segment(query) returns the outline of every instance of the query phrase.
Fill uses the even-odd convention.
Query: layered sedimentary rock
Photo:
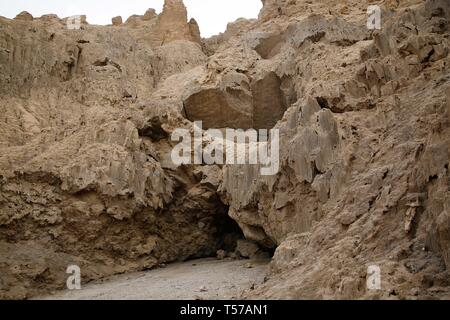
[[[366,27],[368,1],[265,1],[258,20],[237,20],[225,33],[209,39],[200,39],[197,22],[189,21],[182,1],[167,0],[160,16],[150,9],[144,16],[131,16],[125,23],[107,27],[84,24],[80,30],[68,30],[63,19],[50,15],[34,18],[22,13],[16,20],[0,18],[0,225],[0,293],[2,297],[26,297],[65,286],[65,268],[70,264],[79,264],[85,281],[116,273],[151,268],[160,264],[193,257],[214,255],[217,249],[234,246],[234,229],[224,223],[226,214],[237,222],[245,237],[275,251],[267,282],[244,295],[251,298],[443,298],[449,296],[449,171],[450,122],[449,33],[450,3],[445,0],[386,1],[381,5],[382,29],[370,30]],[[176,128],[192,129],[192,121],[202,120],[205,128],[278,129],[280,133],[280,171],[274,176],[261,176],[259,165],[174,165],[170,155],[175,143],[170,137]],[[367,289],[367,267],[375,265],[381,269],[381,290]]]
[[[290,41],[297,53],[295,60],[296,74],[292,76],[299,99],[288,110],[277,126],[283,134],[281,155],[282,169],[276,177],[260,178],[256,170],[228,166],[223,183],[231,214],[240,224],[248,238],[278,247],[272,262],[273,278],[255,291],[247,293],[251,297],[290,298],[387,298],[448,297],[448,248],[446,244],[448,219],[449,175],[448,70],[449,3],[444,1],[426,1],[407,8],[401,6],[394,11],[387,7],[382,8],[385,16],[382,29],[367,35],[344,31],[358,28],[358,22],[337,23],[322,29],[324,18],[306,18],[308,28],[301,28],[300,42]],[[381,290],[367,290],[367,268],[373,264],[381,268]],[[278,45],[271,35],[259,51],[273,61],[289,47],[274,51]]]
[[[158,16],[155,31],[162,36],[161,41],[162,44],[175,40],[181,40],[186,39],[200,43],[201,41],[199,28],[194,18],[187,23],[187,11],[182,0],[167,0],[164,4],[163,12]]]
[[[222,225],[227,210],[216,194],[217,184],[212,183],[214,175],[220,176],[220,168],[213,166],[208,169],[183,168],[167,170],[161,166],[161,156],[171,147],[165,139],[168,135],[159,127],[159,135],[143,128],[142,110],[152,105],[151,96],[161,79],[204,63],[206,59],[198,43],[185,33],[161,46],[154,46],[144,38],[148,33],[134,28],[135,37],[130,35],[125,24],[115,27],[86,26],[79,30],[68,30],[64,21],[55,16],[11,20],[0,18],[1,141],[0,180],[0,239],[1,298],[22,298],[51,289],[64,288],[67,266],[73,264],[81,266],[83,282],[116,273],[151,268],[167,262],[212,255],[223,246]],[[164,15],[178,14],[169,5]],[[206,170],[210,179],[205,179]]]

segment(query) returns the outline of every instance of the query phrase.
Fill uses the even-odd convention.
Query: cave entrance
[[[236,221],[231,218],[228,214],[228,207],[218,200],[219,202],[216,208],[212,223],[211,223],[213,242],[203,249],[188,257],[187,260],[194,260],[204,258],[209,258],[222,256],[222,258],[233,257],[236,249],[238,240],[246,239],[243,232]]]
[[[183,101],[184,115],[191,122],[202,121],[202,130],[215,129],[240,129],[244,130],[253,129],[257,130],[264,129],[270,130],[282,119],[289,106],[293,104],[297,99],[294,83],[289,76],[280,76],[273,70],[260,73],[248,82],[233,83],[233,87],[211,87],[200,90],[192,94]],[[216,211],[214,219],[216,248],[230,254],[235,252],[238,240],[244,240],[245,236],[239,225],[228,214],[228,207],[220,212]],[[260,252],[265,252],[269,258],[273,255],[275,248],[269,244],[267,248],[262,243],[259,247]],[[201,252],[189,258],[192,259],[216,256],[218,252]],[[219,207],[225,207],[222,202]]]
[[[213,228],[216,228],[213,236],[215,240],[215,245],[213,251],[210,247],[204,251],[202,250],[191,256],[186,260],[195,260],[203,258],[214,258],[223,259],[227,258],[238,259],[269,259],[273,257],[275,251],[275,247],[267,247],[263,245],[246,239],[244,234],[238,223],[229,216],[228,211],[228,207],[221,203],[220,208],[214,216]]]
[[[216,215],[215,218],[214,223],[217,229],[215,236],[216,236],[217,240],[217,246],[218,250],[222,250],[229,253],[234,252],[237,244],[237,240],[245,238],[243,233],[237,222],[231,218],[228,214],[228,207],[227,210]]]

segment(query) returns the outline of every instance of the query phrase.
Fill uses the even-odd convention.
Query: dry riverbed
[[[52,295],[40,298],[44,299],[81,300],[99,300],[169,300],[173,299],[182,300],[205,299],[229,299],[238,298],[244,290],[250,289],[253,285],[262,283],[267,272],[269,260],[230,260],[202,259],[180,263],[171,264],[166,267],[150,271],[111,277],[100,282],[91,283],[83,286],[81,290],[57,292]]]

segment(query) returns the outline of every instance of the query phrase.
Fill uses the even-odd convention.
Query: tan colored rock
[[[366,10],[371,1],[353,1],[347,5],[338,0],[266,0],[258,20],[238,20],[222,35],[202,41],[196,21],[187,21],[186,9],[181,1],[167,0],[159,17],[151,9],[143,16],[132,16],[119,29],[83,24],[84,31],[68,31],[56,16],[16,21],[0,17],[0,212],[0,298],[26,298],[65,287],[67,265],[75,263],[81,266],[84,282],[112,275],[142,270],[193,257],[223,256],[237,246],[240,256],[254,257],[259,245],[275,251],[267,281],[245,294],[243,298],[340,299],[390,299],[445,298],[449,296],[449,152],[450,148],[449,33],[450,3],[446,0],[414,0],[382,3],[383,29],[371,32],[366,27]],[[204,120],[204,128],[278,128],[280,135],[280,169],[274,176],[260,176],[260,165],[175,165],[171,159],[171,135],[177,127],[191,130],[193,120]],[[379,266],[382,272],[382,291],[366,289],[369,266]]]
[[[147,21],[151,20],[157,17],[157,15],[155,9],[148,9],[145,13],[142,19],[142,20]]]
[[[161,40],[161,44],[165,44],[177,40],[187,40],[196,42],[200,42],[198,27],[194,19],[188,23],[187,18],[187,11],[182,0],[165,0],[163,10],[159,16],[156,25],[156,31]]]
[[[255,258],[259,250],[259,248],[257,244],[253,242],[245,240],[238,240],[236,249],[235,253],[244,258]]]
[[[13,19],[17,20],[28,21],[33,21],[33,16],[29,13],[26,11],[24,11],[20,13]]]
[[[218,260],[222,260],[226,258],[227,254],[224,250],[218,250],[216,254],[217,254],[217,258]]]
[[[130,18],[129,16],[125,22],[125,24],[129,25],[131,27],[137,27],[139,26],[141,21],[142,21],[142,16],[138,15],[131,15]]]
[[[194,42],[201,43],[202,39],[201,38],[200,30],[197,21],[193,18],[191,18],[188,23],[189,28],[189,32]]]
[[[123,21],[122,22],[122,18],[121,16],[117,16],[112,18],[112,22],[113,26],[117,26],[122,25]]]

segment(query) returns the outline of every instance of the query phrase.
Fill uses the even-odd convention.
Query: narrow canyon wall
[[[367,29],[367,7],[376,2],[349,0],[291,1],[265,0],[258,20],[241,19],[229,25],[225,33],[209,39],[201,39],[195,20],[187,21],[187,11],[181,1],[167,0],[160,16],[151,10],[122,22],[116,17],[112,26],[94,26],[84,22],[79,30],[68,30],[64,20],[52,15],[35,18],[23,12],[15,20],[0,18],[0,285],[0,298],[24,298],[65,286],[65,268],[70,264],[80,264],[85,281],[119,273],[152,268],[164,263],[215,254],[217,248],[232,247],[237,234],[223,226],[227,215],[236,221],[245,237],[267,248],[276,249],[266,282],[243,295],[249,298],[382,298],[449,298],[449,235],[450,57],[450,3],[445,0],[406,0],[382,2],[382,30]],[[280,170],[275,176],[261,176],[258,165],[174,165],[169,156],[175,143],[169,138],[176,128],[192,129],[192,121],[202,120],[205,128],[278,129],[280,133]],[[382,272],[382,290],[372,291],[366,288],[367,266],[378,265]]]

